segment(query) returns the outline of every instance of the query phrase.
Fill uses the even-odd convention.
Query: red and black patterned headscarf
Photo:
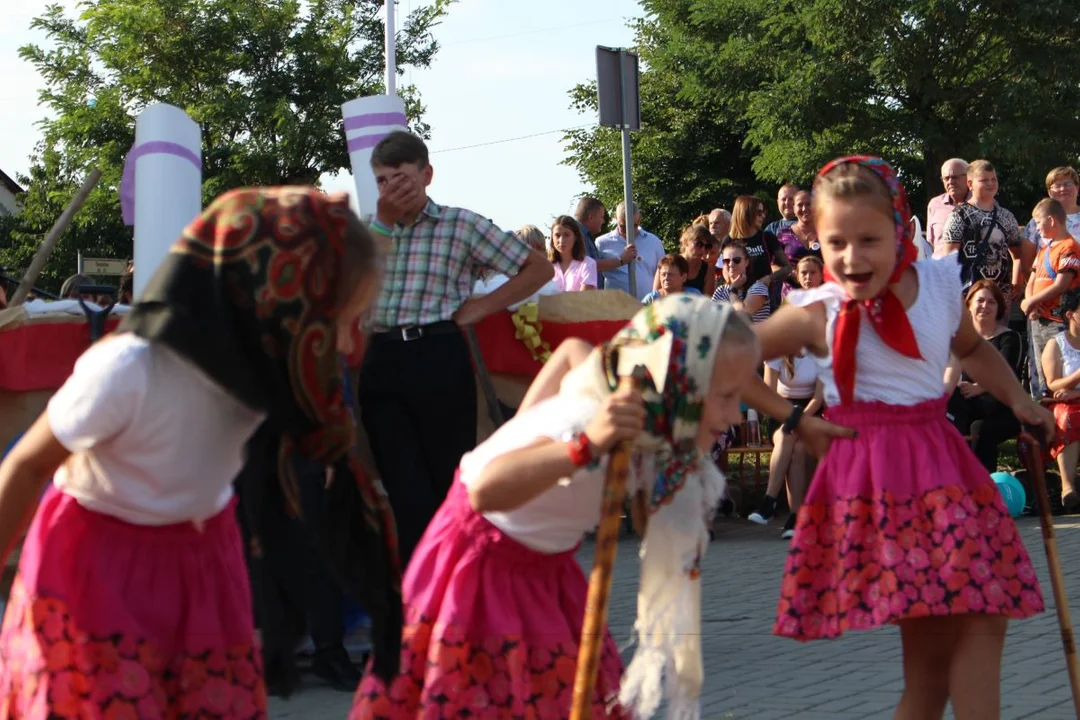
[[[815,180],[815,185],[838,166],[853,163],[872,172],[886,187],[891,198],[896,232],[896,263],[885,287],[875,298],[861,303],[848,298],[842,305],[837,317],[833,343],[833,367],[834,377],[842,404],[853,403],[856,372],[856,355],[861,319],[860,305],[867,309],[867,315],[876,332],[887,346],[906,357],[917,359],[921,358],[914,332],[902,303],[890,286],[899,281],[905,271],[917,258],[910,208],[905,191],[896,174],[887,162],[874,156],[848,156],[831,161],[822,168]],[[826,281],[834,281],[826,268],[825,277]]]
[[[315,188],[236,189],[221,196],[188,226],[118,329],[171,347],[244,404],[267,414],[268,422],[281,438],[278,473],[288,502],[299,513],[293,452],[334,469],[332,527],[325,535],[341,546],[328,548],[343,578],[373,619],[377,668],[391,675],[397,668],[400,639],[400,574],[395,526],[385,490],[377,479],[362,470],[354,452],[355,428],[343,395],[343,370],[336,346],[336,317],[346,298],[339,297],[346,230],[352,216],[346,195],[328,196]]]

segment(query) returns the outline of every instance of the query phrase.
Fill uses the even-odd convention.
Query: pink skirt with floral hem
[[[350,720],[457,720],[461,718],[531,718],[555,720],[569,716],[579,642],[586,602],[587,582],[573,551],[555,554],[538,553],[509,537],[471,509],[464,485],[457,481],[416,549],[404,578],[405,624],[400,671],[388,686],[369,672],[354,696]],[[606,636],[593,704],[593,718],[621,718],[625,716],[616,703],[623,665],[611,635]]]
[[[774,634],[802,640],[836,637],[849,630],[865,630],[911,618],[970,613],[1000,614],[1010,618],[1024,618],[1044,610],[1041,591],[1025,547],[993,481],[945,416],[945,398],[908,407],[865,402],[829,410],[830,421],[858,430],[858,438],[835,441],[818,468],[799,514],[784,574]]]
[[[206,522],[202,532],[189,523],[159,527],[136,526],[83,508],[73,498],[49,488],[28,533],[0,635],[0,720],[118,719],[146,720],[177,717],[226,718],[267,718],[267,704],[258,648],[255,642],[250,594],[234,504]]]

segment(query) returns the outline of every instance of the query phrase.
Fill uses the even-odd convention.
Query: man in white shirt
[[[633,209],[633,217],[636,228],[635,233],[636,259],[627,260],[622,258],[627,246],[625,203],[619,203],[616,210],[616,230],[596,238],[597,248],[602,256],[608,258],[620,258],[620,265],[604,272],[606,289],[619,289],[630,294],[628,264],[635,269],[636,291],[637,300],[641,300],[652,291],[655,273],[660,261],[666,254],[662,243],[659,238],[640,227],[640,214],[635,205]]]

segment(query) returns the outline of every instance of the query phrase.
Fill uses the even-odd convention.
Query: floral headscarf
[[[636,624],[638,648],[624,675],[620,699],[644,718],[654,713],[666,688],[673,717],[692,718],[700,715],[699,699],[704,677],[700,640],[700,560],[709,543],[708,523],[723,491],[724,479],[714,464],[695,445],[721,336],[733,312],[728,304],[716,304],[705,298],[681,294],[666,297],[645,307],[609,343],[594,350],[592,357],[567,376],[563,390],[602,399],[616,390],[618,379],[640,364],[648,370],[649,379],[641,390],[647,411],[645,430],[635,443],[634,466],[639,469],[628,485],[629,492],[645,491],[648,497],[648,522],[641,555],[642,563]]]
[[[836,320],[833,348],[833,374],[842,405],[853,403],[856,372],[856,355],[861,319],[860,305],[865,307],[871,323],[881,339],[887,346],[906,357],[917,359],[921,358],[914,332],[902,303],[892,290],[891,285],[899,280],[905,271],[917,258],[910,208],[905,191],[894,171],[884,160],[871,156],[851,156],[836,159],[823,167],[815,180],[815,188],[823,177],[839,166],[845,164],[856,164],[873,172],[885,185],[891,194],[896,230],[896,264],[884,289],[873,299],[861,302],[849,299],[843,302]],[[834,281],[826,267],[825,281]]]
[[[338,297],[346,231],[351,215],[345,194],[329,196],[314,188],[285,187],[235,190],[220,196],[187,227],[118,329],[169,346],[244,404],[267,414],[267,421],[281,437],[278,474],[293,511],[299,512],[293,452],[334,469],[333,492],[353,516],[332,512],[326,536],[368,552],[347,559],[351,566],[337,568],[347,579],[364,578],[348,586],[373,617],[377,670],[391,675],[396,669],[400,645],[400,576],[395,525],[382,483],[362,470],[353,451],[355,428],[344,398],[342,366],[336,350],[336,317],[346,298]],[[330,548],[339,561],[346,553]]]

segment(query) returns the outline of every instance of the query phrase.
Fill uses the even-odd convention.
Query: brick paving
[[[780,522],[763,529],[742,520],[719,521],[717,536],[703,567],[703,611],[704,653],[707,677],[703,698],[704,720],[784,720],[890,719],[902,688],[901,654],[898,630],[891,628],[851,634],[837,640],[802,644],[770,635],[785,555],[785,543],[779,539]],[[1038,522],[1034,517],[1019,520],[1022,536],[1032,555],[1049,608],[1045,614],[1010,625],[1003,668],[1002,717],[1006,720],[1065,720],[1074,716]],[[290,701],[271,701],[272,719],[344,718],[350,704],[349,694],[335,692],[307,677],[308,686]],[[637,541],[627,538],[620,545],[610,619],[617,642],[626,642],[633,621],[637,578]],[[1080,620],[1080,518],[1066,517],[1056,522],[1058,544],[1074,617]],[[579,557],[586,569],[591,565],[592,546],[586,544]]]

